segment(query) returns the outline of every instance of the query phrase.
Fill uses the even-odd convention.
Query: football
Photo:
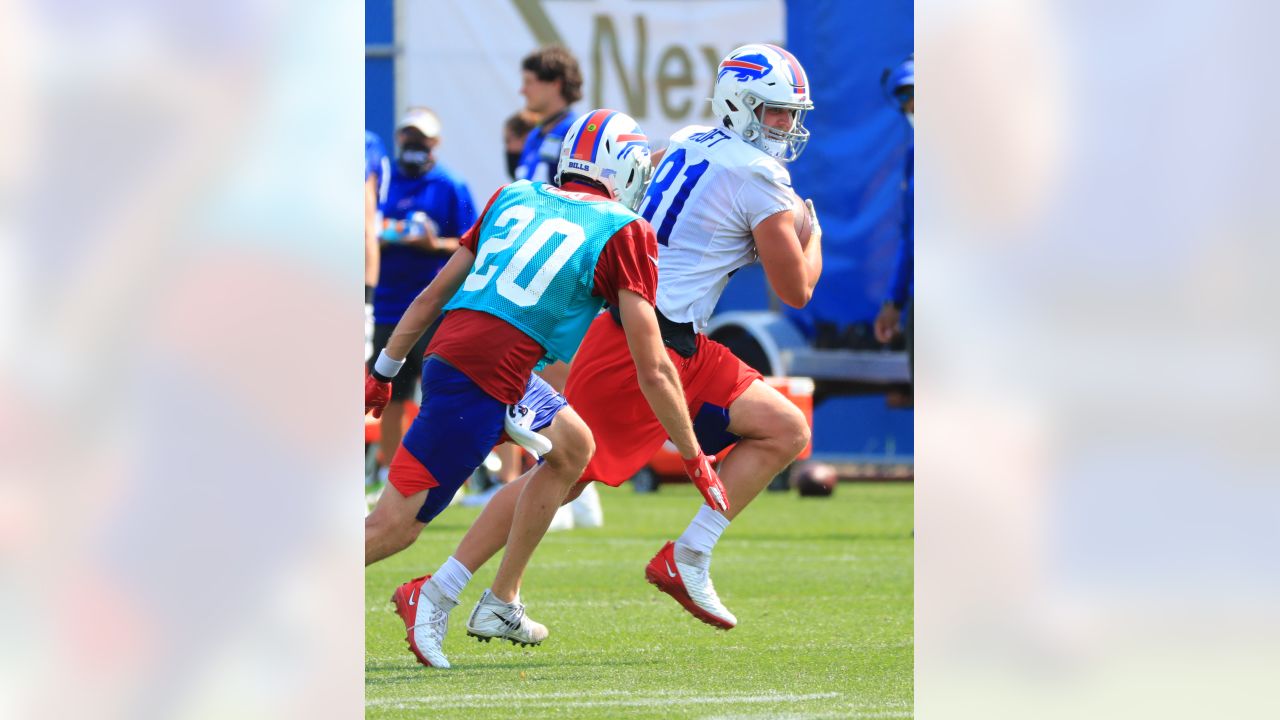
[[[792,208],[794,219],[796,233],[802,248],[806,248],[810,239],[812,230],[811,219],[805,201],[797,194],[792,192]]]
[[[793,485],[801,496],[827,497],[833,495],[838,479],[835,468],[829,464],[815,461],[809,461],[795,465],[791,476]]]

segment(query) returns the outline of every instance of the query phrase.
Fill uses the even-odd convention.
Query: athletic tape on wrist
[[[385,349],[383,349],[375,362],[372,372],[373,375],[381,381],[388,381],[396,376],[404,364],[405,360],[396,361],[388,355]]]

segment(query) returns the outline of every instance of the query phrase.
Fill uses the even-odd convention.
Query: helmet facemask
[[[631,175],[626,179],[631,181],[615,183],[611,191],[615,199],[633,211],[637,210],[644,197],[649,181],[652,177],[653,169],[652,164],[646,163],[630,170]]]
[[[805,116],[812,107],[811,103],[791,103],[766,100],[747,90],[741,96],[752,113],[752,119],[741,132],[743,139],[783,162],[791,162],[798,158],[807,144],[811,133],[804,127]],[[785,130],[766,125],[761,118],[771,109],[788,110],[793,118],[789,129]]]
[[[635,161],[627,172],[627,177],[618,177],[613,170],[606,170],[602,173],[604,184],[613,198],[633,211],[637,209],[644,196],[653,170],[647,145],[642,152],[636,154]],[[607,137],[603,144],[606,155],[614,155],[615,149],[611,141]]]

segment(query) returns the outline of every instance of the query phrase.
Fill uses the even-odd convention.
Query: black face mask
[[[509,175],[512,179],[515,179],[517,170],[522,153],[520,152],[507,152],[506,155],[507,170]]]
[[[397,158],[398,165],[403,173],[410,178],[418,178],[425,174],[433,167],[434,163],[429,146],[422,143],[411,142],[403,145]]]

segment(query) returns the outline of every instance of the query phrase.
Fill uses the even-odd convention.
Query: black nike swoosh
[[[519,628],[519,624],[511,621],[505,617],[494,611],[491,613],[496,617],[505,625],[510,629],[515,630]]]

